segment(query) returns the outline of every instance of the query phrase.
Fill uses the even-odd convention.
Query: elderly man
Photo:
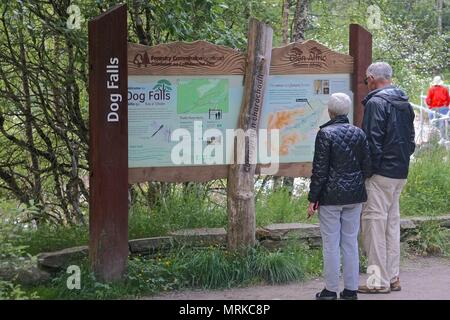
[[[406,95],[402,90],[392,85],[392,69],[388,63],[378,62],[370,65],[367,70],[365,82],[371,91],[363,101],[364,107],[363,129],[366,134],[370,148],[372,164],[372,177],[366,181],[366,187],[368,199],[363,208],[361,226],[363,245],[368,258],[368,272],[373,274],[367,284],[359,287],[358,292],[363,293],[388,293],[401,290],[399,275],[400,249],[400,222],[399,197],[407,179],[410,159],[415,149],[414,134],[414,113]]]
[[[370,174],[370,166],[369,149],[365,134],[361,129],[350,124],[347,115],[352,105],[350,97],[343,93],[334,93],[330,98],[328,105],[328,112],[331,120],[325,124],[321,126],[316,138],[312,177],[310,186],[308,216],[312,216],[319,206],[319,216],[323,245],[325,288],[315,296],[317,300],[336,300],[339,289],[340,257],[340,251],[342,251],[343,259],[343,267],[344,289],[340,294],[341,299],[357,299],[357,295],[359,272],[358,237],[362,204],[367,198],[364,182]]]

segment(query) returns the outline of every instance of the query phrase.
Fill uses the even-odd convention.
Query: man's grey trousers
[[[322,237],[323,246],[324,268],[325,288],[330,291],[339,293],[340,260],[340,256],[342,252],[344,288],[350,290],[357,290],[359,279],[359,263],[358,240],[358,235],[360,224],[360,217],[362,209],[362,203],[345,205],[319,206],[319,213],[320,229]]]

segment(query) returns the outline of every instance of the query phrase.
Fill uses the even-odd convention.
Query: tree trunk
[[[439,35],[441,35],[443,30],[442,21],[442,16],[443,4],[444,0],[437,0],[436,4],[437,8],[437,13],[438,17],[437,24],[437,31]]]
[[[290,5],[289,0],[285,0],[283,1],[282,20],[282,37],[283,45],[287,45],[289,41],[288,33],[289,31],[289,13]]]
[[[298,0],[296,6],[295,14],[293,24],[293,35],[291,40],[295,42],[303,42],[305,39],[305,34],[307,23],[307,9],[309,1],[310,0]]]
[[[250,134],[248,141],[243,142],[244,139],[237,139],[241,146],[234,145],[234,161],[229,167],[227,183],[228,235],[228,246],[230,250],[240,249],[255,245],[255,231],[256,227],[255,216],[254,176],[256,167],[256,146],[255,139],[259,124],[259,120],[270,67],[272,44],[272,29],[267,25],[251,18],[249,23],[247,57],[247,64],[245,73],[243,101],[241,106],[238,124],[238,128]],[[237,163],[236,158],[237,150],[245,150],[245,164]]]
[[[307,19],[308,9],[307,11],[309,0],[297,0],[293,24],[292,37],[291,41],[297,42],[301,42],[305,41],[305,35],[307,24]],[[292,195],[294,186],[294,177],[284,177],[283,182],[283,186],[289,190],[290,195]]]
[[[25,49],[25,39],[22,32],[25,24],[23,18],[24,13],[22,7],[19,8],[21,25],[18,29],[19,43],[19,56],[21,71],[21,76],[24,98],[24,106],[23,110],[25,117],[25,131],[26,139],[29,145],[34,149],[35,145],[33,130],[33,118],[31,107],[31,96],[29,80],[27,60]],[[34,152],[30,152],[31,168],[34,180],[33,191],[33,198],[35,202],[35,205],[41,205],[42,198],[41,197],[42,186],[40,174],[40,166],[38,157]]]

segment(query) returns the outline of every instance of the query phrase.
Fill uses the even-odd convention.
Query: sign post
[[[357,24],[350,24],[349,53],[354,59],[354,69],[352,81],[352,85],[354,94],[354,125],[361,127],[364,113],[364,108],[361,102],[368,93],[368,89],[364,82],[366,75],[366,71],[368,67],[372,62],[372,34],[366,30],[361,26]]]
[[[254,178],[256,167],[256,137],[260,119],[261,110],[263,106],[264,94],[269,74],[272,48],[272,29],[267,25],[252,18],[250,19],[248,35],[247,64],[245,75],[243,98],[238,121],[238,128],[250,133],[244,146],[234,145],[234,154],[235,158],[238,150],[245,150],[245,163],[243,164],[233,161],[229,167],[227,183],[227,199],[228,221],[227,240],[229,249],[236,249],[240,247],[253,246],[255,242],[255,228],[256,230],[254,187]]]
[[[128,144],[127,101],[127,5],[117,5],[89,22],[89,110],[90,144],[89,148],[90,186],[89,226],[90,230],[89,251],[91,264],[95,273],[99,279],[106,281],[118,280],[124,275],[128,254]]]
[[[276,129],[280,131],[281,143],[276,160],[279,175],[292,176],[310,176],[313,151],[313,138],[326,113],[326,101],[333,92],[354,91],[354,124],[361,125],[363,108],[360,102],[368,92],[364,82],[366,68],[371,63],[372,35],[359,25],[350,25],[350,55],[340,54],[312,40],[272,49],[272,28],[252,18],[249,22],[247,55],[233,49],[200,41],[190,43],[178,42],[150,47],[127,43],[127,6],[121,3],[89,22],[89,96],[90,138],[89,155],[90,175],[89,224],[90,230],[89,251],[92,268],[99,280],[112,281],[122,278],[126,270],[128,254],[128,185],[146,181],[205,181],[227,177],[228,246],[231,250],[255,245],[255,219],[254,174],[261,173],[266,162],[258,162],[256,143],[259,129]],[[234,151],[224,143],[229,128],[234,132]],[[173,141],[172,133],[179,129],[185,130],[177,132],[182,141]],[[198,123],[206,129],[204,134],[196,131]],[[173,152],[175,146],[182,147],[182,152]],[[190,150],[194,146],[193,163]],[[181,155],[183,162],[175,162]]]

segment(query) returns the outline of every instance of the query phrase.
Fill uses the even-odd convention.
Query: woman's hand
[[[318,208],[318,202],[314,203],[310,202],[308,208],[307,212],[308,214],[307,219],[309,219],[313,216],[315,212]]]

